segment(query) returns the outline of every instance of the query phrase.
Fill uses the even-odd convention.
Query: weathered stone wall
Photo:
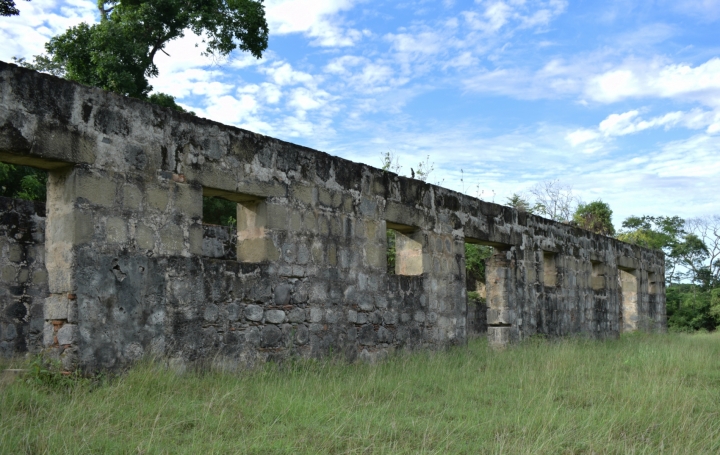
[[[43,303],[48,294],[47,274],[44,262],[45,204],[0,197],[0,356],[8,356],[22,352],[38,352],[42,349],[43,315]]]
[[[114,368],[148,354],[170,357],[177,364],[201,360],[231,367],[290,355],[315,356],[338,352],[350,359],[372,359],[398,348],[431,348],[466,342],[468,332],[464,242],[494,245],[496,253],[487,263],[488,334],[492,343],[501,344],[538,333],[561,336],[580,332],[596,337],[616,336],[622,328],[662,329],[665,325],[664,286],[656,280],[651,297],[648,276],[663,276],[663,255],[441,188],[296,145],[5,64],[0,64],[0,160],[49,169],[46,242],[49,295],[44,307],[45,345],[59,350],[67,367]],[[230,260],[234,230],[202,225],[203,194],[237,201],[236,257]],[[396,274],[387,274],[386,228],[397,229]],[[619,291],[619,267],[636,277],[636,304]]]

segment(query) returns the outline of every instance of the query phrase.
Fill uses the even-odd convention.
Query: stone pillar
[[[621,333],[634,331],[638,329],[638,282],[635,270],[628,271],[620,269],[619,276],[621,291],[621,307],[620,316],[621,320],[620,329]]]
[[[492,347],[503,347],[517,338],[518,331],[516,323],[515,278],[515,274],[512,260],[507,258],[507,251],[498,251],[486,261],[486,277],[488,338]]]
[[[77,340],[78,328],[77,291],[78,249],[91,246],[95,232],[94,206],[113,207],[115,199],[116,187],[114,182],[79,166],[75,166],[48,172],[47,193],[46,245],[46,264],[48,275],[49,295],[45,302],[44,313],[45,324],[44,333],[44,346],[59,355],[66,370],[77,368],[78,346]]]

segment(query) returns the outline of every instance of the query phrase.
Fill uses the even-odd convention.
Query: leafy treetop
[[[14,0],[0,0],[0,16],[8,16],[19,15],[19,11],[16,6]]]
[[[608,204],[600,200],[588,203],[589,204],[580,203],[576,211],[573,216],[573,221],[580,227],[598,234],[609,236],[615,236],[615,229],[612,223],[612,214],[613,212]]]
[[[186,29],[204,38],[204,55],[225,56],[237,48],[247,51],[259,59],[267,47],[268,31],[262,0],[203,0],[190,2],[181,0],[132,0],[108,1],[98,0],[98,6],[101,16],[100,23],[92,25],[82,23],[51,39],[45,46],[49,56],[40,56],[29,66],[39,70],[44,70],[84,84],[98,87],[132,97],[146,98],[152,89],[147,79],[158,74],[154,59],[158,52],[163,52],[168,42],[184,36]]]

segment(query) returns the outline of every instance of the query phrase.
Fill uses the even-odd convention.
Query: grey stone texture
[[[2,235],[2,284],[0,291],[14,300],[3,308],[1,342],[15,352],[44,346],[62,353],[64,366],[89,370],[121,368],[144,355],[164,356],[175,366],[196,363],[242,366],[292,356],[342,355],[349,359],[379,360],[395,349],[437,348],[466,342],[469,335],[486,330],[491,343],[501,345],[539,333],[554,336],[581,334],[599,338],[616,336],[623,330],[665,330],[665,306],[662,253],[632,245],[310,149],[0,62],[0,161],[49,169],[46,229],[28,228],[36,247],[44,240],[47,283],[36,291],[16,291],[24,250]],[[487,261],[487,312],[467,303],[464,242],[494,245],[496,254]],[[202,225],[203,195],[221,197],[237,202],[237,229]],[[386,227],[403,230],[396,275],[386,273]],[[19,297],[35,293],[47,308]],[[28,277],[43,272],[34,267]]]
[[[0,356],[8,357],[21,352],[39,352],[43,346],[43,328],[44,324],[43,303],[48,294],[48,279],[45,263],[44,238],[45,232],[45,205],[41,203],[0,197]],[[62,307],[63,318],[67,319],[67,307]]]

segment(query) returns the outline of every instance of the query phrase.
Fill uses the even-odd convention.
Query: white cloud
[[[464,11],[462,15],[467,25],[472,29],[488,34],[495,34],[507,25],[514,22],[520,28],[536,28],[548,25],[553,18],[563,13],[567,6],[567,2],[563,0],[537,1],[513,0],[504,1],[492,0],[475,0],[482,7],[482,11]]]
[[[93,23],[98,20],[98,16],[96,3],[92,1],[76,0],[66,3],[53,0],[34,0],[30,2],[20,0],[15,3],[20,12],[20,16],[0,17],[0,60],[10,61],[13,56],[29,58],[45,52],[44,45],[50,38],[63,32],[68,28],[77,25],[82,22]]]
[[[446,41],[435,32],[426,31],[415,34],[404,33],[396,34],[387,34],[385,38],[391,42],[394,49],[400,53],[421,54],[435,54],[439,52],[445,47],[443,41]]]
[[[288,105],[300,111],[305,111],[319,108],[325,104],[329,97],[328,93],[324,91],[312,91],[302,87],[293,90],[290,95],[290,99]]]
[[[354,0],[269,0],[265,2],[266,16],[272,33],[281,35],[293,33],[302,33],[314,39],[313,43],[320,46],[333,47],[351,46],[362,38],[363,32],[350,28],[343,28],[339,12],[351,9],[354,5]]]
[[[581,129],[568,133],[565,138],[573,146],[575,146],[599,139],[600,135],[597,131],[588,129]]]
[[[294,70],[290,64],[285,62],[277,62],[271,66],[263,68],[262,71],[269,75],[275,83],[281,86],[288,85],[304,84],[315,85],[314,76],[304,72]]]
[[[623,136],[654,128],[662,127],[667,130],[674,127],[682,127],[693,130],[705,129],[707,134],[712,134],[720,132],[720,111],[709,111],[696,108],[689,111],[675,111],[645,120],[641,118],[639,110],[633,110],[618,114],[612,114],[601,121],[596,129],[581,128],[571,132],[565,136],[566,141],[573,147],[582,146],[586,148],[598,148],[614,137]]]
[[[681,100],[693,100],[709,106],[720,107],[720,58],[715,57],[700,65],[694,67],[687,64],[662,64],[658,61],[650,62],[630,62],[618,68],[603,73],[590,79],[585,90],[585,94],[589,99],[604,103],[610,103],[629,98],[651,97],[664,98],[673,98]]]

